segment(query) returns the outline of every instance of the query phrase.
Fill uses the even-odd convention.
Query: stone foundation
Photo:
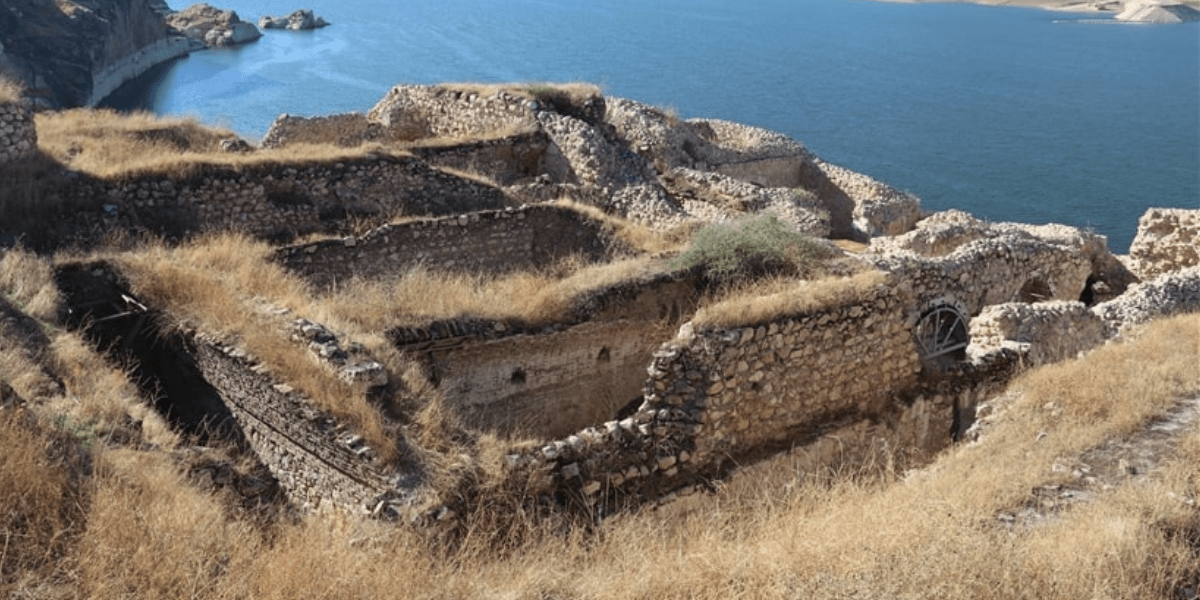
[[[37,134],[31,108],[26,102],[17,104],[0,104],[0,167],[32,157],[37,151]]]

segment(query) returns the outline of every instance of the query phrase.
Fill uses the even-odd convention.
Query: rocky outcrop
[[[1200,265],[1200,210],[1150,208],[1139,220],[1138,229],[1130,250],[1130,269],[1144,280],[1158,275]]]
[[[234,11],[219,9],[205,3],[199,3],[167,16],[167,23],[174,29],[190,38],[201,42],[208,47],[226,47],[251,42],[263,36],[253,24],[242,21]]]
[[[1143,2],[1131,2],[1126,4],[1121,12],[1115,15],[1114,19],[1128,22],[1154,24],[1169,24],[1191,22],[1200,20],[1200,12],[1195,8],[1181,3],[1147,1]]]
[[[24,81],[27,95],[37,107],[60,108],[95,105],[120,85],[156,65],[187,53],[187,43],[174,38],[163,18],[164,5],[156,0],[93,0],[89,1],[9,0],[0,7],[0,75]]]
[[[308,8],[294,11],[285,17],[262,16],[257,24],[260,29],[284,29],[296,31],[303,30],[310,30],[327,26],[331,24],[319,16],[314,16],[313,11]]]

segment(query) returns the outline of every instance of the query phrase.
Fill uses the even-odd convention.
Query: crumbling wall
[[[1139,220],[1137,232],[1131,247],[1129,256],[1132,269],[1141,279],[1148,279],[1166,273],[1200,265],[1200,210],[1150,208]]]
[[[172,238],[207,230],[238,230],[262,237],[285,240],[301,234],[339,231],[348,221],[404,215],[440,215],[501,208],[511,204],[507,196],[497,187],[434,169],[416,157],[369,154],[363,157],[337,161],[233,166],[213,165],[198,167],[188,176],[142,175],[109,180],[78,178],[67,183],[61,205],[77,207],[72,213],[62,215],[62,228],[72,229],[81,237],[99,238],[106,231],[143,229]]]
[[[1104,320],[1081,302],[1052,301],[1035,304],[1007,303],[987,307],[970,322],[970,332],[973,348],[989,350],[1002,347],[1008,347],[1020,353],[1026,366],[1031,367],[1049,364],[1074,357],[1103,343],[1106,338]]]
[[[1157,319],[1184,313],[1200,312],[1200,266],[1196,266],[1164,274],[1148,281],[1132,285],[1125,293],[1118,297],[1092,307],[1093,312],[1104,320],[1106,337],[1118,336],[1138,325]]]
[[[273,382],[243,350],[198,338],[194,351],[197,363],[206,378],[221,394],[254,452],[276,477],[292,502],[301,508],[318,509],[327,504],[359,515],[373,510],[378,498],[396,487],[395,478],[389,478],[357,435],[317,409],[288,385]]]
[[[398,349],[426,358],[432,379],[437,382],[445,401],[470,423],[484,429],[554,438],[614,418],[623,407],[641,402],[647,364],[671,326],[692,313],[697,299],[698,280],[670,275],[609,288],[581,301],[574,312],[555,326],[531,328],[515,327],[498,323],[437,323],[425,328],[399,328],[388,333]]]
[[[439,86],[402,85],[394,87],[369,111],[368,118],[384,127],[395,140],[411,140],[438,137],[456,139],[493,137],[499,132],[529,131],[535,128],[533,112],[539,105],[529,97],[503,90],[490,93]]]
[[[831,467],[885,445],[902,454],[936,452],[970,423],[958,416],[1005,382],[1019,366],[1019,354],[1003,348],[940,372],[936,378],[925,378],[907,320],[909,298],[892,287],[880,286],[849,302],[739,327],[699,329],[689,322],[653,355],[644,389],[645,399],[634,415],[586,428],[534,451],[509,457],[515,476],[530,477],[530,489],[601,515],[629,504],[638,504],[685,494],[731,468],[790,448],[805,455],[812,468]]]
[[[876,238],[871,241],[870,252],[874,254],[913,255],[929,258],[943,259],[975,242],[993,240],[1015,247],[1037,244],[1049,244],[1063,248],[1084,258],[1091,266],[1091,271],[1081,294],[1075,298],[1067,294],[1047,294],[1044,280],[1028,289],[1024,301],[1058,299],[1069,300],[1080,299],[1089,304],[1102,302],[1120,294],[1137,279],[1108,249],[1105,236],[1061,224],[1034,225],[1008,222],[991,223],[982,221],[963,211],[949,210],[932,214],[922,219],[913,230],[898,236]],[[1037,263],[1030,265],[1031,272],[1040,269],[1044,261],[1039,259]],[[1038,278],[1032,278],[1025,281],[1037,283]]]
[[[592,261],[613,257],[623,251],[623,246],[600,224],[566,207],[542,205],[472,213],[438,219],[421,220],[379,227],[361,236],[335,239],[282,248],[277,251],[277,260],[318,287],[358,277],[368,279],[393,278],[416,265],[423,264],[446,270],[474,270],[497,272],[543,268],[569,256],[576,256]]]
[[[999,238],[983,238],[966,243],[944,256],[928,257],[907,253],[869,254],[865,256],[878,267],[893,274],[897,283],[907,289],[912,299],[910,321],[915,320],[924,309],[936,303],[950,304],[966,315],[978,314],[985,306],[1016,301],[1078,300],[1085,288],[1092,269],[1091,260],[1076,249],[1030,237],[1008,236]]]
[[[0,167],[29,158],[37,152],[37,135],[32,110],[27,102],[19,103],[0,103]]]
[[[325,116],[304,117],[282,114],[274,120],[260,144],[261,148],[280,148],[288,146],[304,144],[330,144],[345,147],[353,147],[364,143],[386,139],[386,135],[382,126],[372,122],[362,113],[342,113]]]

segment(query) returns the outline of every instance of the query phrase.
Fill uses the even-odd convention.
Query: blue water
[[[683,117],[716,117],[760,126],[790,134],[824,158],[917,194],[927,209],[961,208],[986,219],[1063,223],[1092,228],[1108,236],[1112,249],[1126,252],[1141,213],[1149,206],[1200,207],[1200,28],[1198,24],[1143,26],[1081,21],[1085,15],[961,4],[899,4],[838,0],[660,0],[656,2],[536,0],[308,0],[305,4],[334,25],[314,32],[267,31],[260,41],[240,48],[199,52],[159,71],[125,93],[117,104],[145,106],[161,114],[190,115],[258,139],[279,113],[311,115],[368,110],[394,83],[587,81],[600,84],[606,93],[675,108]],[[297,9],[296,0],[221,0],[247,20]]]

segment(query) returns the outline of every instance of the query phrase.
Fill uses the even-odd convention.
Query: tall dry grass
[[[54,447],[59,441],[53,433],[33,425],[32,415],[16,409],[0,409],[0,506],[0,593],[6,594],[24,587],[38,585],[62,575],[59,562],[63,559],[82,523],[83,517],[80,510],[81,490],[77,480],[80,461],[69,453],[74,449]]]
[[[305,346],[290,340],[285,328],[290,319],[271,314],[261,303],[287,309],[294,315],[309,315],[309,293],[303,282],[268,259],[272,251],[269,245],[240,234],[221,234],[203,238],[183,246],[171,248],[157,244],[149,245],[138,251],[113,255],[111,259],[121,265],[136,293],[152,306],[176,319],[168,326],[197,329],[225,337],[241,346],[270,368],[274,376],[301,391],[318,406],[343,419],[364,437],[384,461],[395,461],[399,456],[394,432],[389,430],[388,421],[379,409],[316,364]]]
[[[155,174],[181,179],[192,176],[210,165],[245,166],[268,164],[316,162],[332,162],[360,157],[369,152],[408,156],[402,150],[391,152],[377,146],[349,148],[318,144],[300,144],[284,148],[243,153],[227,152],[221,149],[221,141],[236,138],[236,134],[228,130],[206,126],[189,119],[156,116],[148,113],[123,113],[102,109],[75,109],[66,111],[39,113],[36,117],[41,153],[60,164],[95,177],[106,178]]]
[[[949,449],[928,467],[908,473],[897,472],[886,449],[866,464],[813,473],[798,471],[785,455],[734,477],[713,494],[694,496],[658,509],[616,517],[591,529],[565,529],[553,520],[531,525],[525,536],[494,538],[496,519],[523,519],[504,501],[488,505],[495,513],[469,516],[466,535],[447,545],[401,526],[322,515],[263,527],[242,521],[215,496],[191,486],[172,462],[152,452],[100,447],[88,500],[74,504],[86,513],[86,526],[55,520],[61,497],[73,498],[65,471],[45,468],[44,440],[0,420],[0,438],[11,451],[0,455],[0,494],[6,494],[1,516],[17,514],[21,533],[23,572],[5,581],[16,594],[50,590],[71,597],[324,598],[416,597],[421,598],[834,598],[857,597],[950,598],[1176,598],[1200,578],[1200,479],[1194,466],[1200,457],[1200,430],[1187,431],[1150,477],[1095,490],[1095,497],[1028,526],[1007,526],[997,516],[1027,504],[1035,488],[1064,478],[1053,465],[1070,461],[1114,436],[1137,435],[1148,421],[1169,413],[1184,398],[1200,395],[1200,351],[1194,342],[1200,316],[1190,315],[1151,325],[1136,341],[1102,347],[1083,359],[1033,371],[1010,387],[1011,401],[998,413],[980,441]],[[61,544],[54,568],[48,567],[37,542],[59,533]]]
[[[567,260],[542,271],[522,271],[500,275],[480,273],[436,271],[422,266],[415,267],[390,280],[355,280],[314,300],[320,315],[330,322],[351,323],[360,329],[378,331],[399,325],[420,326],[437,320],[461,318],[491,319],[531,326],[540,326],[566,318],[571,308],[585,295],[624,282],[661,272],[663,266],[660,261],[645,256],[622,259],[610,263],[592,264],[577,260]]]
[[[0,76],[0,103],[6,103],[11,104],[21,102],[25,88],[23,82]]]
[[[843,276],[818,275],[810,279],[797,279],[793,277],[777,277],[744,282],[721,289],[704,301],[693,318],[693,323],[701,327],[726,327],[764,322],[786,315],[803,313],[848,303],[862,298],[888,281],[887,275],[880,271],[870,269]]]

